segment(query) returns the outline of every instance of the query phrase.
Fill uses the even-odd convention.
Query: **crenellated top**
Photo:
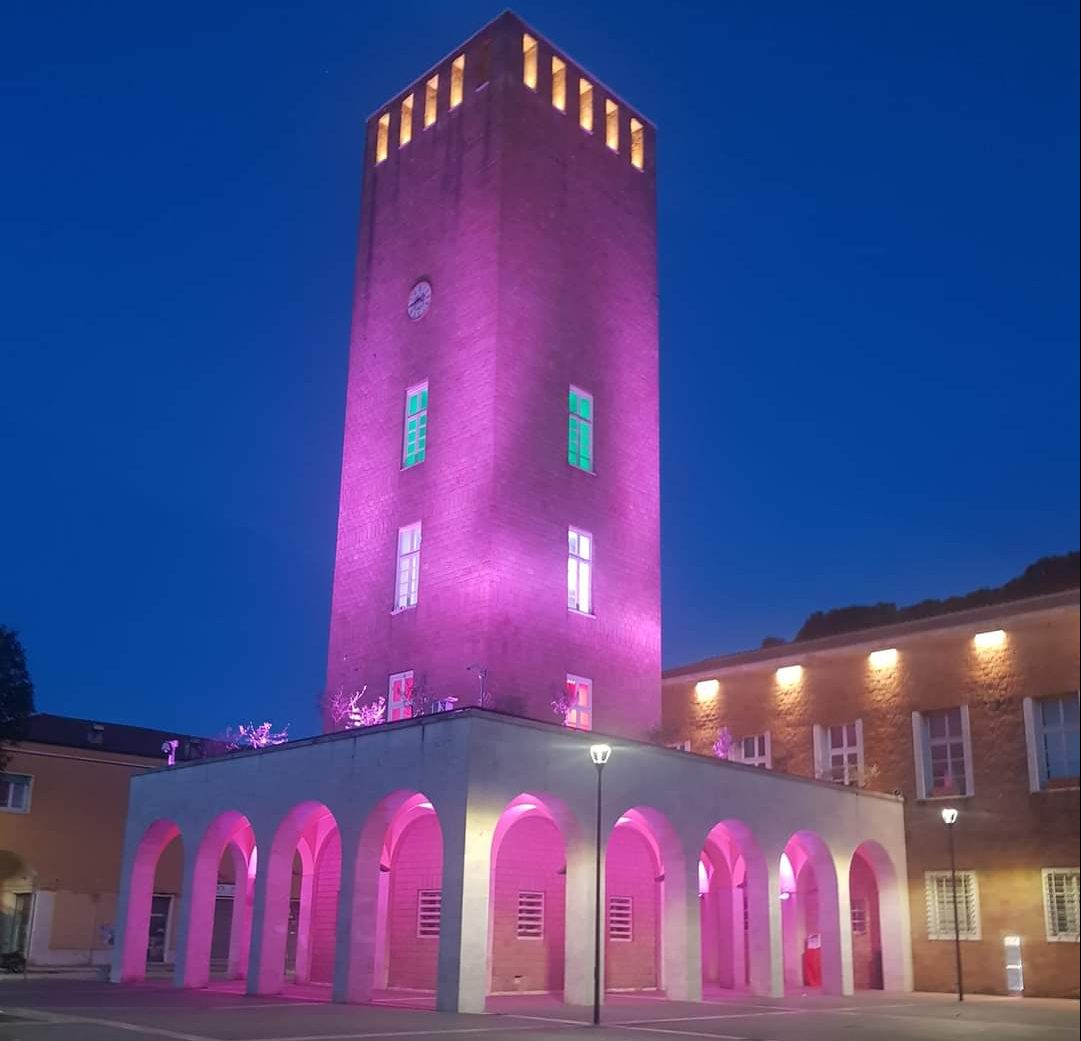
[[[378,168],[424,133],[455,114],[499,76],[548,101],[553,109],[576,121],[581,133],[643,173],[652,166],[653,126],[622,99],[510,12],[504,12],[368,118],[368,162]]]

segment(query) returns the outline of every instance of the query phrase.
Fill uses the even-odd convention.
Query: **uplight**
[[[1000,629],[978,633],[974,637],[974,643],[977,649],[990,649],[1002,646],[1005,642],[1006,638],[1006,632]]]
[[[697,682],[694,688],[696,699],[700,701],[704,701],[712,699],[718,695],[720,688],[720,682],[716,679],[710,679]]]
[[[898,652],[896,648],[889,648],[874,651],[869,654],[869,660],[872,667],[876,669],[890,668],[896,665],[898,658]]]
[[[776,677],[778,682],[783,686],[789,686],[798,683],[802,677],[803,667],[800,665],[791,665],[781,667],[776,670]]]

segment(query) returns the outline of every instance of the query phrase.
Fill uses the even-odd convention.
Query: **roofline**
[[[164,765],[145,771],[132,779],[136,782],[145,777],[184,770],[204,768],[241,758],[285,753],[295,749],[345,740],[361,740],[373,738],[389,730],[445,724],[457,720],[476,718],[529,729],[557,732],[563,737],[581,742],[584,747],[606,740],[617,746],[637,746],[655,753],[719,769],[750,770],[761,776],[796,783],[815,785],[854,797],[872,798],[895,802],[904,802],[903,796],[877,791],[840,786],[832,782],[779,771],[764,771],[757,767],[667,747],[647,741],[568,728],[559,724],[536,720],[477,706],[466,707],[419,717],[329,733],[259,749],[236,750],[224,755],[180,762],[172,766]]]
[[[629,102],[563,48],[558,46],[510,8],[504,8],[500,13],[490,20],[410,81],[410,85],[424,81],[458,55],[493,26],[505,18],[511,18],[521,25],[533,37],[564,57],[587,77],[594,87],[600,87],[606,95],[619,102],[656,133],[656,123],[644,115],[641,110]],[[390,95],[365,118],[365,126],[391,108],[396,102],[408,93],[409,86]]]
[[[923,618],[802,641],[792,641],[772,647],[730,653],[663,670],[662,681],[678,678],[691,678],[698,674],[756,666],[780,660],[797,664],[808,658],[830,651],[880,648],[891,642],[899,642],[932,632],[965,628],[990,620],[1066,610],[1081,605],[1081,589],[1075,588],[1053,593],[995,604],[949,612]]]

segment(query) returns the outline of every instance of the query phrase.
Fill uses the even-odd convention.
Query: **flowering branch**
[[[273,731],[271,722],[267,721],[257,725],[253,723],[243,724],[238,724],[235,730],[231,727],[227,728],[224,738],[228,750],[236,750],[249,748],[258,749],[285,743],[289,740],[288,733],[288,724],[281,731]]]

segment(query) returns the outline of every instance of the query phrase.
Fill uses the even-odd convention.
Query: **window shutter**
[[[970,726],[969,709],[967,705],[963,705],[960,709],[965,762],[965,796],[975,795],[974,772]]]
[[[818,724],[814,724],[812,733],[813,743],[814,776],[819,779],[824,779],[828,762],[827,736],[825,728]]]
[[[927,799],[927,784],[928,766],[926,744],[924,740],[922,715],[915,710],[912,714],[913,747],[914,755],[917,800]]]
[[[864,785],[864,778],[865,756],[863,726],[862,718],[858,718],[855,722],[856,737],[858,754],[857,784],[861,789]]]
[[[1030,793],[1041,791],[1043,779],[1039,752],[1041,741],[1040,726],[1036,715],[1034,703],[1032,697],[1025,697],[1022,703],[1025,734],[1029,784]]]
[[[767,769],[772,769],[772,756],[771,735],[769,730],[767,730],[764,735],[766,766]]]

